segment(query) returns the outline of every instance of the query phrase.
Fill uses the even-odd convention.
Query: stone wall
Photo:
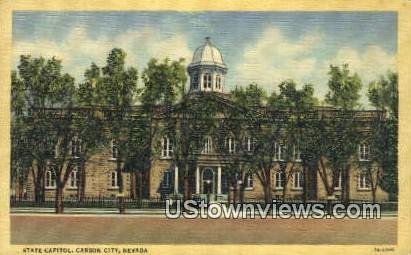
[[[107,150],[103,150],[97,153],[88,160],[85,165],[86,176],[85,191],[85,197],[115,197],[118,193],[118,188],[111,187],[111,172],[116,170],[116,161],[110,158],[110,154]],[[171,181],[172,185],[164,190],[161,184],[166,170],[171,170],[174,175],[174,167],[172,159],[154,159],[151,164],[151,169],[149,175],[149,183],[148,192],[150,198],[160,198],[167,194],[174,193],[174,176]],[[350,180],[350,198],[354,200],[372,200],[372,193],[370,189],[367,190],[358,188],[358,180],[359,170],[352,166]],[[263,187],[258,178],[254,173],[253,180],[253,187],[244,189],[244,199],[264,199]],[[293,189],[293,176],[291,176],[286,187],[286,199],[301,199],[303,194],[303,189]],[[275,189],[275,173],[279,166],[276,166],[271,173],[271,185],[273,198],[282,199],[283,189]],[[318,199],[322,200],[327,198],[325,187],[318,173],[317,174],[316,193]],[[30,172],[25,188],[28,197],[34,198],[34,192],[33,177]],[[125,196],[130,196],[130,192],[131,186],[130,173],[123,173],[124,191]],[[376,193],[376,201],[388,201],[388,194],[378,186]],[[69,188],[67,184],[64,190],[64,197],[77,197],[77,189]],[[46,198],[54,198],[55,189],[46,189],[45,194]],[[195,193],[195,175],[190,184],[191,193]],[[179,187],[180,193],[182,193],[183,183],[182,176],[179,176]],[[334,193],[338,199],[341,195],[341,190],[335,190]],[[301,166],[296,164],[294,171],[301,170]],[[222,175],[224,172],[224,165],[222,168]],[[288,166],[287,171],[291,171]]]

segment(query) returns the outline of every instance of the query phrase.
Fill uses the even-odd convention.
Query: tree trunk
[[[264,185],[264,199],[266,204],[271,203],[272,203],[272,197],[271,180],[271,171],[269,170],[270,171],[266,171],[266,181]]]
[[[342,192],[343,198],[343,203],[346,205],[348,205],[350,201],[350,166],[349,164],[343,173],[344,185]]]
[[[18,198],[20,202],[23,198],[24,182],[22,179],[23,178],[18,177],[17,184],[18,182]]]
[[[372,197],[373,203],[376,203],[376,187],[372,189]]]
[[[136,197],[136,187],[137,171],[135,170],[130,173],[130,197],[131,199],[135,199]]]
[[[306,203],[308,199],[308,173],[307,168],[303,166],[303,178],[304,176],[303,183],[304,181],[303,186],[303,196],[302,194],[303,203]]]
[[[119,190],[119,195],[118,199],[119,211],[120,214],[124,214],[125,213],[124,196],[123,192],[124,188],[123,181],[122,171],[120,163],[120,162],[117,158],[117,174]]]
[[[238,185],[236,181],[233,186],[233,204],[236,205],[237,201]]]
[[[330,198],[333,194],[333,192],[330,192],[328,189],[327,192],[327,202],[326,206],[327,212],[330,216],[332,213],[332,204],[333,200]]]
[[[286,198],[288,183],[288,181],[289,183],[288,178],[286,178],[284,184],[283,183],[282,196],[282,201],[285,202]]]
[[[227,196],[227,201],[229,205],[231,202],[231,196],[232,198],[231,189],[231,185],[227,185],[230,187],[228,187]]]
[[[242,205],[244,202],[244,195],[245,185],[243,181],[243,184],[239,185],[240,186],[239,189],[239,201]]]
[[[84,201],[85,191],[85,177],[86,179],[85,170],[85,165],[83,161],[81,164],[80,173],[80,175],[77,192],[77,199],[79,202],[83,202]]]
[[[35,181],[34,182],[35,190],[34,188],[35,194],[35,202],[38,203],[43,202],[44,200],[44,188],[42,184],[42,179],[39,174],[38,174]]]
[[[141,200],[143,197],[143,180],[144,176],[142,171],[138,171],[137,174],[139,175],[135,178],[137,178],[136,182],[138,187],[137,198]]]
[[[19,187],[18,194],[18,199],[20,202],[23,198],[23,188],[21,187]]]
[[[187,162],[185,165],[185,169],[183,177],[183,200],[185,201],[189,199],[190,199],[190,191],[189,193],[190,182],[188,174],[189,170],[188,171],[189,167]]]
[[[189,199],[190,198],[189,195],[189,177],[185,175],[184,174],[183,181],[183,190],[184,188],[183,197],[184,195],[183,200],[185,201]]]
[[[38,165],[36,166],[37,170],[37,172],[36,174],[33,166],[32,170],[33,176],[34,192],[35,202],[37,203],[44,202],[44,168]]]
[[[63,194],[63,187],[62,183],[57,183],[57,185],[55,193],[55,212],[56,214],[60,214],[64,212]]]
[[[269,203],[273,202],[272,201],[272,198],[271,185],[265,185],[264,190],[264,199],[266,204]]]

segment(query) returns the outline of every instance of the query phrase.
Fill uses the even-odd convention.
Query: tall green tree
[[[77,109],[74,124],[76,128],[76,135],[73,140],[71,145],[77,159],[77,172],[79,176],[77,178],[77,197],[79,201],[83,201],[85,193],[86,177],[85,167],[88,159],[103,147],[108,144],[107,138],[105,135],[104,122],[98,113],[101,105],[99,105],[100,101],[97,97],[97,86],[101,81],[101,69],[93,62],[90,67],[84,72],[84,80],[80,83],[76,89],[76,105]]]
[[[102,74],[96,86],[96,97],[98,101],[104,108],[104,117],[107,122],[106,128],[109,141],[112,147],[113,155],[115,159],[119,191],[119,199],[120,213],[124,213],[124,209],[123,196],[124,192],[123,169],[129,157],[130,137],[132,127],[130,121],[132,118],[132,108],[137,98],[138,89],[137,87],[138,75],[137,70],[133,67],[126,67],[125,63],[126,53],[121,49],[115,48],[110,51],[107,58],[106,64],[101,70]],[[91,73],[96,72],[96,68],[91,67]]]
[[[184,173],[188,166],[182,162],[187,160],[186,148],[179,139],[179,137],[176,132],[176,127],[180,125],[184,121],[184,117],[178,124],[176,116],[180,114],[184,114],[185,108],[176,109],[176,105],[178,101],[185,103],[184,95],[185,91],[185,86],[187,79],[185,72],[184,59],[180,59],[177,61],[172,61],[167,58],[161,61],[152,58],[143,72],[142,78],[144,85],[141,95],[141,106],[146,117],[148,130],[147,152],[150,154],[145,157],[149,161],[152,155],[160,156],[161,152],[160,145],[163,138],[167,137],[173,146],[173,151],[176,164],[183,176],[187,176]]]
[[[16,195],[19,199],[23,198],[24,185],[26,182],[33,160],[30,153],[30,147],[28,143],[27,132],[25,120],[25,113],[27,113],[27,106],[25,99],[24,83],[19,79],[16,71],[12,71],[11,80],[11,139],[12,137],[11,146],[11,185],[17,184],[17,187],[10,187],[18,191]]]
[[[308,84],[304,85],[301,89],[297,89],[296,83],[292,80],[288,80],[280,83],[279,86],[280,93],[277,95],[274,91],[268,100],[268,104],[273,108],[286,113],[288,117],[284,124],[283,130],[280,138],[278,142],[283,145],[283,159],[278,161],[278,170],[282,172],[284,177],[282,198],[286,200],[287,188],[290,181],[291,181],[294,174],[300,167],[298,161],[302,161],[301,156],[300,140],[304,131],[302,123],[304,114],[312,109],[318,104],[318,100],[314,96],[314,90],[312,85]],[[303,165],[304,171],[304,177],[307,177],[307,171]],[[307,182],[306,178],[304,178],[304,187]]]
[[[30,168],[34,181],[35,200],[39,202],[44,200],[44,185],[45,173],[48,167],[49,162],[54,159],[53,152],[58,142],[56,129],[59,121],[55,121],[49,118],[47,109],[54,108],[69,108],[73,106],[75,89],[74,80],[69,74],[62,74],[62,68],[61,61],[53,58],[47,60],[41,57],[37,58],[33,58],[27,55],[22,55],[18,67],[18,72],[12,72],[12,113],[13,117],[12,124],[12,135],[16,134],[14,127],[21,129],[17,133],[24,134],[24,141],[32,146],[30,150],[25,152],[24,160],[32,163]],[[12,137],[13,142],[16,137]]]
[[[373,175],[372,184],[378,184],[391,195],[391,199],[397,199],[398,187],[398,74],[393,72],[387,72],[386,76],[381,76],[379,80],[370,83],[368,89],[368,97],[370,102],[376,109],[380,111],[374,118],[372,124],[370,134],[370,161],[376,163],[375,168],[369,167],[367,169],[373,169],[378,173]],[[375,197],[375,189],[377,185],[372,185],[374,197]]]
[[[323,141],[328,147],[324,156],[328,160],[325,162],[321,160],[322,166],[331,168],[332,181],[333,184],[329,191],[333,190],[341,172],[342,178],[342,199],[347,203],[350,198],[350,185],[349,185],[352,156],[356,154],[360,138],[358,122],[355,119],[353,112],[359,105],[360,92],[362,85],[361,78],[355,73],[351,75],[348,65],[344,63],[341,67],[330,65],[329,78],[328,84],[329,90],[326,96],[325,102],[339,109],[334,114],[333,118],[327,121],[328,128],[326,130],[325,138]]]
[[[218,137],[213,136],[217,128],[218,124],[215,118],[220,109],[218,103],[214,100],[212,95],[202,94],[203,95],[188,94],[184,96],[182,101],[176,106],[176,124],[177,130],[174,134],[175,147],[174,148],[174,159],[179,169],[179,176],[181,176],[183,181],[183,198],[187,199],[191,196],[190,191],[190,180],[192,185],[193,183],[190,177],[194,175],[195,164],[196,160],[204,154],[211,153],[217,153],[219,150],[218,141]],[[209,144],[206,149],[206,144]]]
[[[337,66],[330,65],[329,75],[330,77],[328,83],[329,91],[326,95],[325,102],[333,106],[335,106],[344,110],[351,110],[355,109],[359,106],[360,92],[362,85],[361,79],[356,73],[352,74],[350,73],[348,64],[343,64],[341,67]]]
[[[368,86],[368,98],[371,103],[375,108],[380,110],[387,111],[390,118],[398,119],[398,74],[394,72],[388,71],[386,76],[381,76],[379,80],[371,82]]]
[[[281,111],[277,111],[271,107],[264,106],[266,92],[255,84],[251,84],[245,89],[237,89],[234,93],[236,99],[234,100],[247,107],[246,122],[245,126],[249,128],[250,135],[253,139],[253,157],[248,163],[249,167],[257,177],[263,187],[264,195],[264,199],[266,203],[270,203],[272,199],[272,195],[271,174],[276,162],[274,156],[277,148],[278,148],[275,142],[280,135],[286,116]],[[267,109],[264,111],[260,111],[263,109]]]
[[[257,109],[261,104],[265,96],[264,92],[258,85],[253,83],[245,87],[236,87],[231,93],[231,103],[225,107],[223,111],[224,117],[220,119],[216,132],[218,143],[219,152],[224,156],[224,160],[226,164],[223,171],[229,185],[228,194],[228,201],[238,202],[242,203],[244,199],[244,191],[246,187],[247,179],[254,174],[250,163],[253,156],[252,152],[254,145],[254,140],[250,131],[247,120]],[[231,187],[234,189],[231,194]]]

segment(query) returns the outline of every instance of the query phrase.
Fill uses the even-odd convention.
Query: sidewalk
[[[94,214],[98,215],[103,214],[109,214],[120,215],[118,208],[64,208],[64,214]],[[16,208],[10,208],[10,213],[15,214],[54,214],[55,210],[54,208],[47,208],[20,207]],[[126,214],[146,216],[165,216],[165,209],[126,209]]]
[[[119,214],[119,210],[116,208],[64,208],[64,214],[70,215],[74,214],[89,215],[109,215],[113,216],[116,215],[120,216],[124,216],[124,214]],[[125,215],[131,215],[149,217],[165,217],[165,209],[154,209],[147,208],[143,209],[126,209]],[[11,208],[10,211],[11,214],[54,214],[54,208],[25,207],[17,207],[15,208]],[[381,214],[381,218],[387,218],[397,217],[397,211],[382,211]],[[256,216],[259,214],[256,212]]]

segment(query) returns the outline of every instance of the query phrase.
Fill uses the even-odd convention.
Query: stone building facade
[[[93,156],[72,173],[64,190],[64,197],[77,197],[79,192],[83,192],[84,197],[96,197],[115,198],[118,194],[115,148],[109,146]],[[178,168],[173,161],[173,145],[170,139],[164,136],[161,140],[161,154],[152,159],[149,171],[145,176],[138,177],[131,173],[123,173],[124,187],[124,196],[129,197],[133,189],[137,189],[138,178],[143,178],[144,198],[158,198],[162,199],[177,194],[182,194],[183,178],[179,174]],[[229,97],[224,91],[226,74],[228,69],[224,62],[221,52],[207,38],[205,43],[195,51],[192,61],[187,69],[190,79],[190,88],[188,93],[210,93],[218,100],[227,101]],[[234,187],[230,185],[225,173],[226,162],[217,154],[213,150],[213,137],[205,141],[203,153],[192,166],[192,174],[189,179],[190,194],[194,197],[207,195],[214,200],[227,200],[229,191],[233,197]],[[285,186],[285,174],[280,172],[276,166],[271,172],[271,185],[273,198],[282,198],[283,190],[287,190],[286,199],[301,199],[305,191],[310,190],[310,198],[314,200],[327,199],[327,193],[318,173],[309,173],[305,178],[298,151],[294,156],[295,169]],[[372,195],[369,179],[365,173],[353,165],[350,176],[350,197],[354,200],[372,200]],[[245,199],[264,199],[263,187],[255,174],[249,174],[242,180],[237,183],[242,188]],[[44,177],[46,198],[54,198],[55,182],[51,171],[47,171]],[[369,147],[365,144],[360,144],[357,156],[361,160],[368,161]],[[28,180],[25,185],[24,190],[28,197],[33,197],[34,192],[32,175],[29,175]],[[378,187],[376,193],[377,201],[383,201],[388,200],[388,194]],[[341,196],[341,178],[335,188],[336,199]],[[230,140],[227,147],[231,148]],[[277,159],[281,162],[281,156]]]

